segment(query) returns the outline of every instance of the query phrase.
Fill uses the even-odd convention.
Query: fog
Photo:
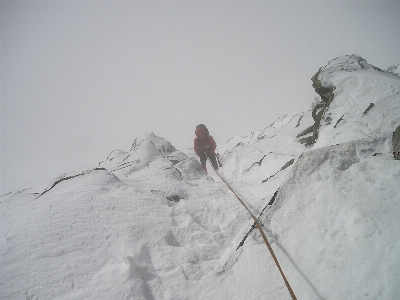
[[[193,147],[195,125],[205,123],[218,144],[223,144],[235,134],[245,135],[267,126],[283,114],[308,110],[315,97],[310,78],[324,65],[332,59],[345,54],[358,54],[377,67],[384,69],[400,62],[400,1],[0,1],[1,51],[0,55],[1,71],[1,185],[0,194],[26,188],[38,189],[58,173],[80,171],[97,166],[114,149],[128,150],[136,137],[151,132],[168,140],[178,149]]]

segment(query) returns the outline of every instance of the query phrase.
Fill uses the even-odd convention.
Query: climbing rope
[[[263,230],[261,225],[258,220],[255,216],[249,209],[242,199],[240,197],[228,183],[219,173],[218,171],[214,169],[215,172],[231,191],[248,212],[251,216],[255,223],[273,259],[281,275],[290,294],[293,300],[297,300],[297,299],[289,283],[284,274],[269,242]],[[208,159],[210,164],[212,165],[210,158],[207,156]]]

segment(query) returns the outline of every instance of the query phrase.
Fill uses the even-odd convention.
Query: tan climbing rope
[[[263,230],[261,225],[258,220],[239,196],[228,183],[219,173],[218,171],[214,169],[215,172],[220,178],[227,186],[232,192],[249,213],[254,221],[257,227],[260,232],[263,239],[281,275],[290,294],[293,300],[297,300],[297,299],[289,283],[286,278],[274,253]],[[209,161],[211,165],[211,162],[209,158],[208,158]]]

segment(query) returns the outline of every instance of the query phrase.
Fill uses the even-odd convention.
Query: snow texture
[[[282,278],[249,214],[214,172],[204,172],[192,149],[177,150],[167,141],[150,133],[136,139],[129,151],[113,151],[98,167],[75,174],[62,174],[52,179],[39,195],[20,190],[0,197],[1,232],[0,237],[0,299],[239,299],[291,299]],[[255,131],[246,137],[236,136],[218,148],[223,166],[219,172],[233,187],[260,221],[282,268],[298,299],[400,299],[400,185],[400,162],[393,158],[392,134],[400,123],[400,78],[371,66],[359,56],[351,55],[332,60],[316,74],[320,85],[335,92],[324,109],[315,143],[307,148],[297,136],[315,123],[311,111],[286,114],[264,129]]]

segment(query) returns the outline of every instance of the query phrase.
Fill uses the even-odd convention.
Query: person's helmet
[[[196,137],[200,138],[201,139],[205,138],[205,133],[202,127],[196,127],[195,133]]]
[[[200,124],[196,126],[196,131],[198,127],[199,128],[203,129],[204,134],[207,136],[209,135],[209,132],[207,128],[204,124]]]

